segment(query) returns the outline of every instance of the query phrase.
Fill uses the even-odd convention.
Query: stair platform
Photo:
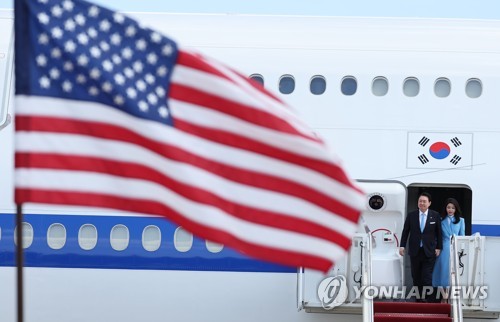
[[[444,303],[426,303],[404,302],[374,302],[374,322],[386,322],[397,321],[414,322],[418,321],[435,322],[452,322],[451,313],[451,305]]]

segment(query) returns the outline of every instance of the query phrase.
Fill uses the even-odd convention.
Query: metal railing
[[[476,282],[476,277],[478,270],[480,256],[481,248],[481,240],[480,235],[477,233],[473,235],[474,239],[474,243],[473,262],[472,271],[470,283],[471,286],[476,286],[477,280]],[[472,305],[472,299],[469,299],[468,303],[466,304],[471,305]]]
[[[451,296],[452,314],[453,322],[462,322],[463,320],[462,303],[461,296],[455,296],[454,290],[459,287],[459,275],[458,270],[459,266],[458,255],[457,242],[454,234],[451,238],[450,253],[450,285],[449,296]]]
[[[362,264],[362,287],[367,286],[371,286],[372,282],[372,269],[371,265],[372,261],[372,243],[371,234],[367,234],[367,237],[363,241],[365,249],[364,250]],[[370,297],[361,296],[363,322],[372,322],[374,317],[373,301],[374,300]]]
[[[0,131],[4,129],[6,127],[11,123],[11,115],[9,114],[8,113],[6,119],[4,123],[0,125]]]

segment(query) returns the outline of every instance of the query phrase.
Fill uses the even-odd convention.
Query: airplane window
[[[224,245],[219,243],[211,242],[213,241],[206,240],[206,247],[209,252],[213,253],[217,253],[222,251],[224,247]]]
[[[0,226],[0,241],[1,239],[1,235],[2,237],[1,233],[2,231]]]
[[[418,79],[413,77],[408,77],[410,78],[405,79],[403,86],[403,91],[406,96],[410,97],[414,97],[418,95],[419,93],[420,85]]]
[[[174,246],[177,251],[182,252],[186,252],[190,250],[193,244],[193,235],[182,227],[178,227],[175,232],[174,235]]]
[[[356,93],[357,89],[357,82],[355,78],[351,76],[347,76],[343,78],[341,85],[341,91],[343,94],[348,96],[353,95]]]
[[[78,235],[78,242],[80,247],[84,250],[91,250],[96,246],[98,237],[97,231],[96,227],[90,224],[85,224],[80,227]]]
[[[161,244],[161,232],[158,226],[151,225],[144,228],[142,236],[142,244],[145,250],[150,251],[150,252],[158,250]]]
[[[290,75],[284,75],[280,78],[279,83],[279,89],[280,93],[285,94],[290,94],[294,91],[295,87],[295,82],[294,78]]]
[[[385,77],[379,76],[380,77],[375,77],[372,83],[372,93],[376,96],[385,96],[388,92],[388,87],[389,87],[387,79]]]
[[[32,244],[34,235],[34,231],[32,226],[28,223],[24,222],[22,224],[22,231],[23,237],[22,245],[24,249],[29,248]],[[14,242],[17,246],[17,226],[14,230]]]
[[[48,228],[47,235],[47,242],[49,247],[53,249],[59,249],[63,248],[66,242],[66,229],[62,224],[56,223],[57,224],[53,224]]]
[[[117,251],[122,251],[126,249],[128,247],[129,243],[129,231],[127,227],[121,224],[118,224],[113,227],[110,234],[110,243],[112,248]]]
[[[312,94],[316,95],[320,95],[324,93],[326,89],[326,81],[324,77],[323,76],[315,75],[317,76],[313,76],[310,83],[310,90]]]
[[[253,74],[249,76],[249,78],[254,80],[259,83],[263,86],[264,86],[264,79],[262,75],[258,74]]]
[[[466,93],[468,97],[473,98],[477,98],[481,96],[482,94],[482,84],[480,80],[478,79],[472,78],[467,81],[466,86]]]
[[[434,91],[436,96],[441,97],[446,97],[450,95],[451,90],[451,86],[450,81],[446,78],[438,78],[435,83],[434,86]]]

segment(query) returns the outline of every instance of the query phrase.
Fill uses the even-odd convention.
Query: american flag
[[[173,41],[156,31],[146,28],[122,14],[80,0],[15,0],[15,64],[16,88],[15,199],[18,204],[29,202],[111,208],[131,212],[164,216],[200,237],[229,246],[251,256],[278,263],[327,271],[349,248],[364,200],[364,194],[345,173],[337,159],[314,132],[301,122],[290,107],[255,83],[220,62],[182,49]]]

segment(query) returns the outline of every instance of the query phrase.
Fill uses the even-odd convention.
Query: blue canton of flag
[[[132,115],[164,123],[172,123],[167,103],[168,89],[173,67],[177,57],[177,45],[173,41],[150,29],[139,26],[137,22],[121,14],[96,6],[84,1],[62,1],[41,0],[37,1],[16,1],[16,32],[29,33],[31,38],[37,40],[32,42],[16,42],[16,61],[31,62],[23,67],[23,71],[16,76],[16,94],[27,94],[45,96],[54,96],[71,99],[97,102],[114,107]]]

